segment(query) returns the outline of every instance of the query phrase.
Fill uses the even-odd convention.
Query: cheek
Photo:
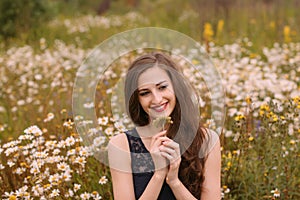
[[[140,103],[143,108],[144,110],[146,106],[147,108],[148,103],[148,99],[144,97],[140,97],[139,100]]]

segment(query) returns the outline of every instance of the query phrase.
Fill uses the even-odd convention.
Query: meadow
[[[14,38],[9,38],[1,43],[0,62],[0,193],[1,199],[113,199],[109,168],[95,157],[95,150],[103,149],[109,138],[124,131],[128,121],[121,115],[116,117],[112,115],[110,106],[105,103],[111,92],[110,87],[97,87],[97,101],[83,107],[96,109],[98,128],[89,130],[95,136],[92,145],[85,146],[75,127],[72,106],[72,94],[76,73],[83,61],[97,44],[116,33],[138,27],[155,26],[170,28],[186,34],[198,41],[207,52],[222,77],[222,81],[226,94],[226,117],[222,133],[220,137],[222,146],[222,181],[221,188],[223,199],[300,199],[300,80],[300,45],[299,14],[297,1],[261,1],[240,3],[228,0],[226,4],[209,3],[205,1],[176,1],[183,10],[175,6],[168,0],[152,2],[142,1],[136,7],[126,5],[126,1],[114,2],[106,14],[99,16],[86,8],[93,1],[88,1],[79,14],[69,14],[75,10],[80,10],[75,3],[69,5],[70,10],[57,15],[45,23]],[[114,82],[123,71],[112,65],[112,70],[105,73],[105,79]],[[133,55],[128,55],[114,64],[127,66]],[[208,112],[202,112],[206,127],[212,123]],[[199,85],[202,80],[201,74],[192,74]],[[103,133],[104,137],[96,135],[99,131]],[[204,110],[210,103],[202,104]]]

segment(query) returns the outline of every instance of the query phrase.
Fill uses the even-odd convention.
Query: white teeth
[[[157,107],[153,107],[151,108],[157,111],[162,111],[164,108],[166,104],[166,103],[162,105]]]

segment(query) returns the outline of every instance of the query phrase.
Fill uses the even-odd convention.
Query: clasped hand
[[[155,167],[155,173],[156,173],[165,178],[166,178],[166,182],[170,185],[170,184],[174,184],[179,181],[178,176],[179,168],[181,160],[181,156],[180,151],[179,144],[174,141],[166,136],[166,131],[162,131],[157,134],[152,138],[150,146],[150,151]]]

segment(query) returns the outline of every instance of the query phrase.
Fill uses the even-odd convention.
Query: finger
[[[163,132],[160,132],[152,137],[150,145],[152,146],[154,143],[154,141],[155,143],[157,139],[165,136],[166,135],[166,131],[161,131]]]
[[[166,131],[162,131],[153,136],[153,138],[158,138],[164,136],[166,136],[166,132],[168,131],[164,130]]]
[[[168,140],[163,141],[163,146],[174,149],[179,155],[180,153],[180,148],[179,144],[170,139]]]
[[[165,136],[161,137],[160,137],[156,139],[152,140],[151,145],[153,146],[157,146],[158,147],[162,145],[163,143],[164,142],[168,140],[169,139]]]
[[[162,152],[164,152],[174,156],[175,155],[178,153],[172,148],[167,147],[162,145],[162,146],[159,147],[159,150]]]
[[[171,155],[165,152],[161,152],[161,156],[162,156],[167,159],[171,162],[174,160],[174,157]]]

